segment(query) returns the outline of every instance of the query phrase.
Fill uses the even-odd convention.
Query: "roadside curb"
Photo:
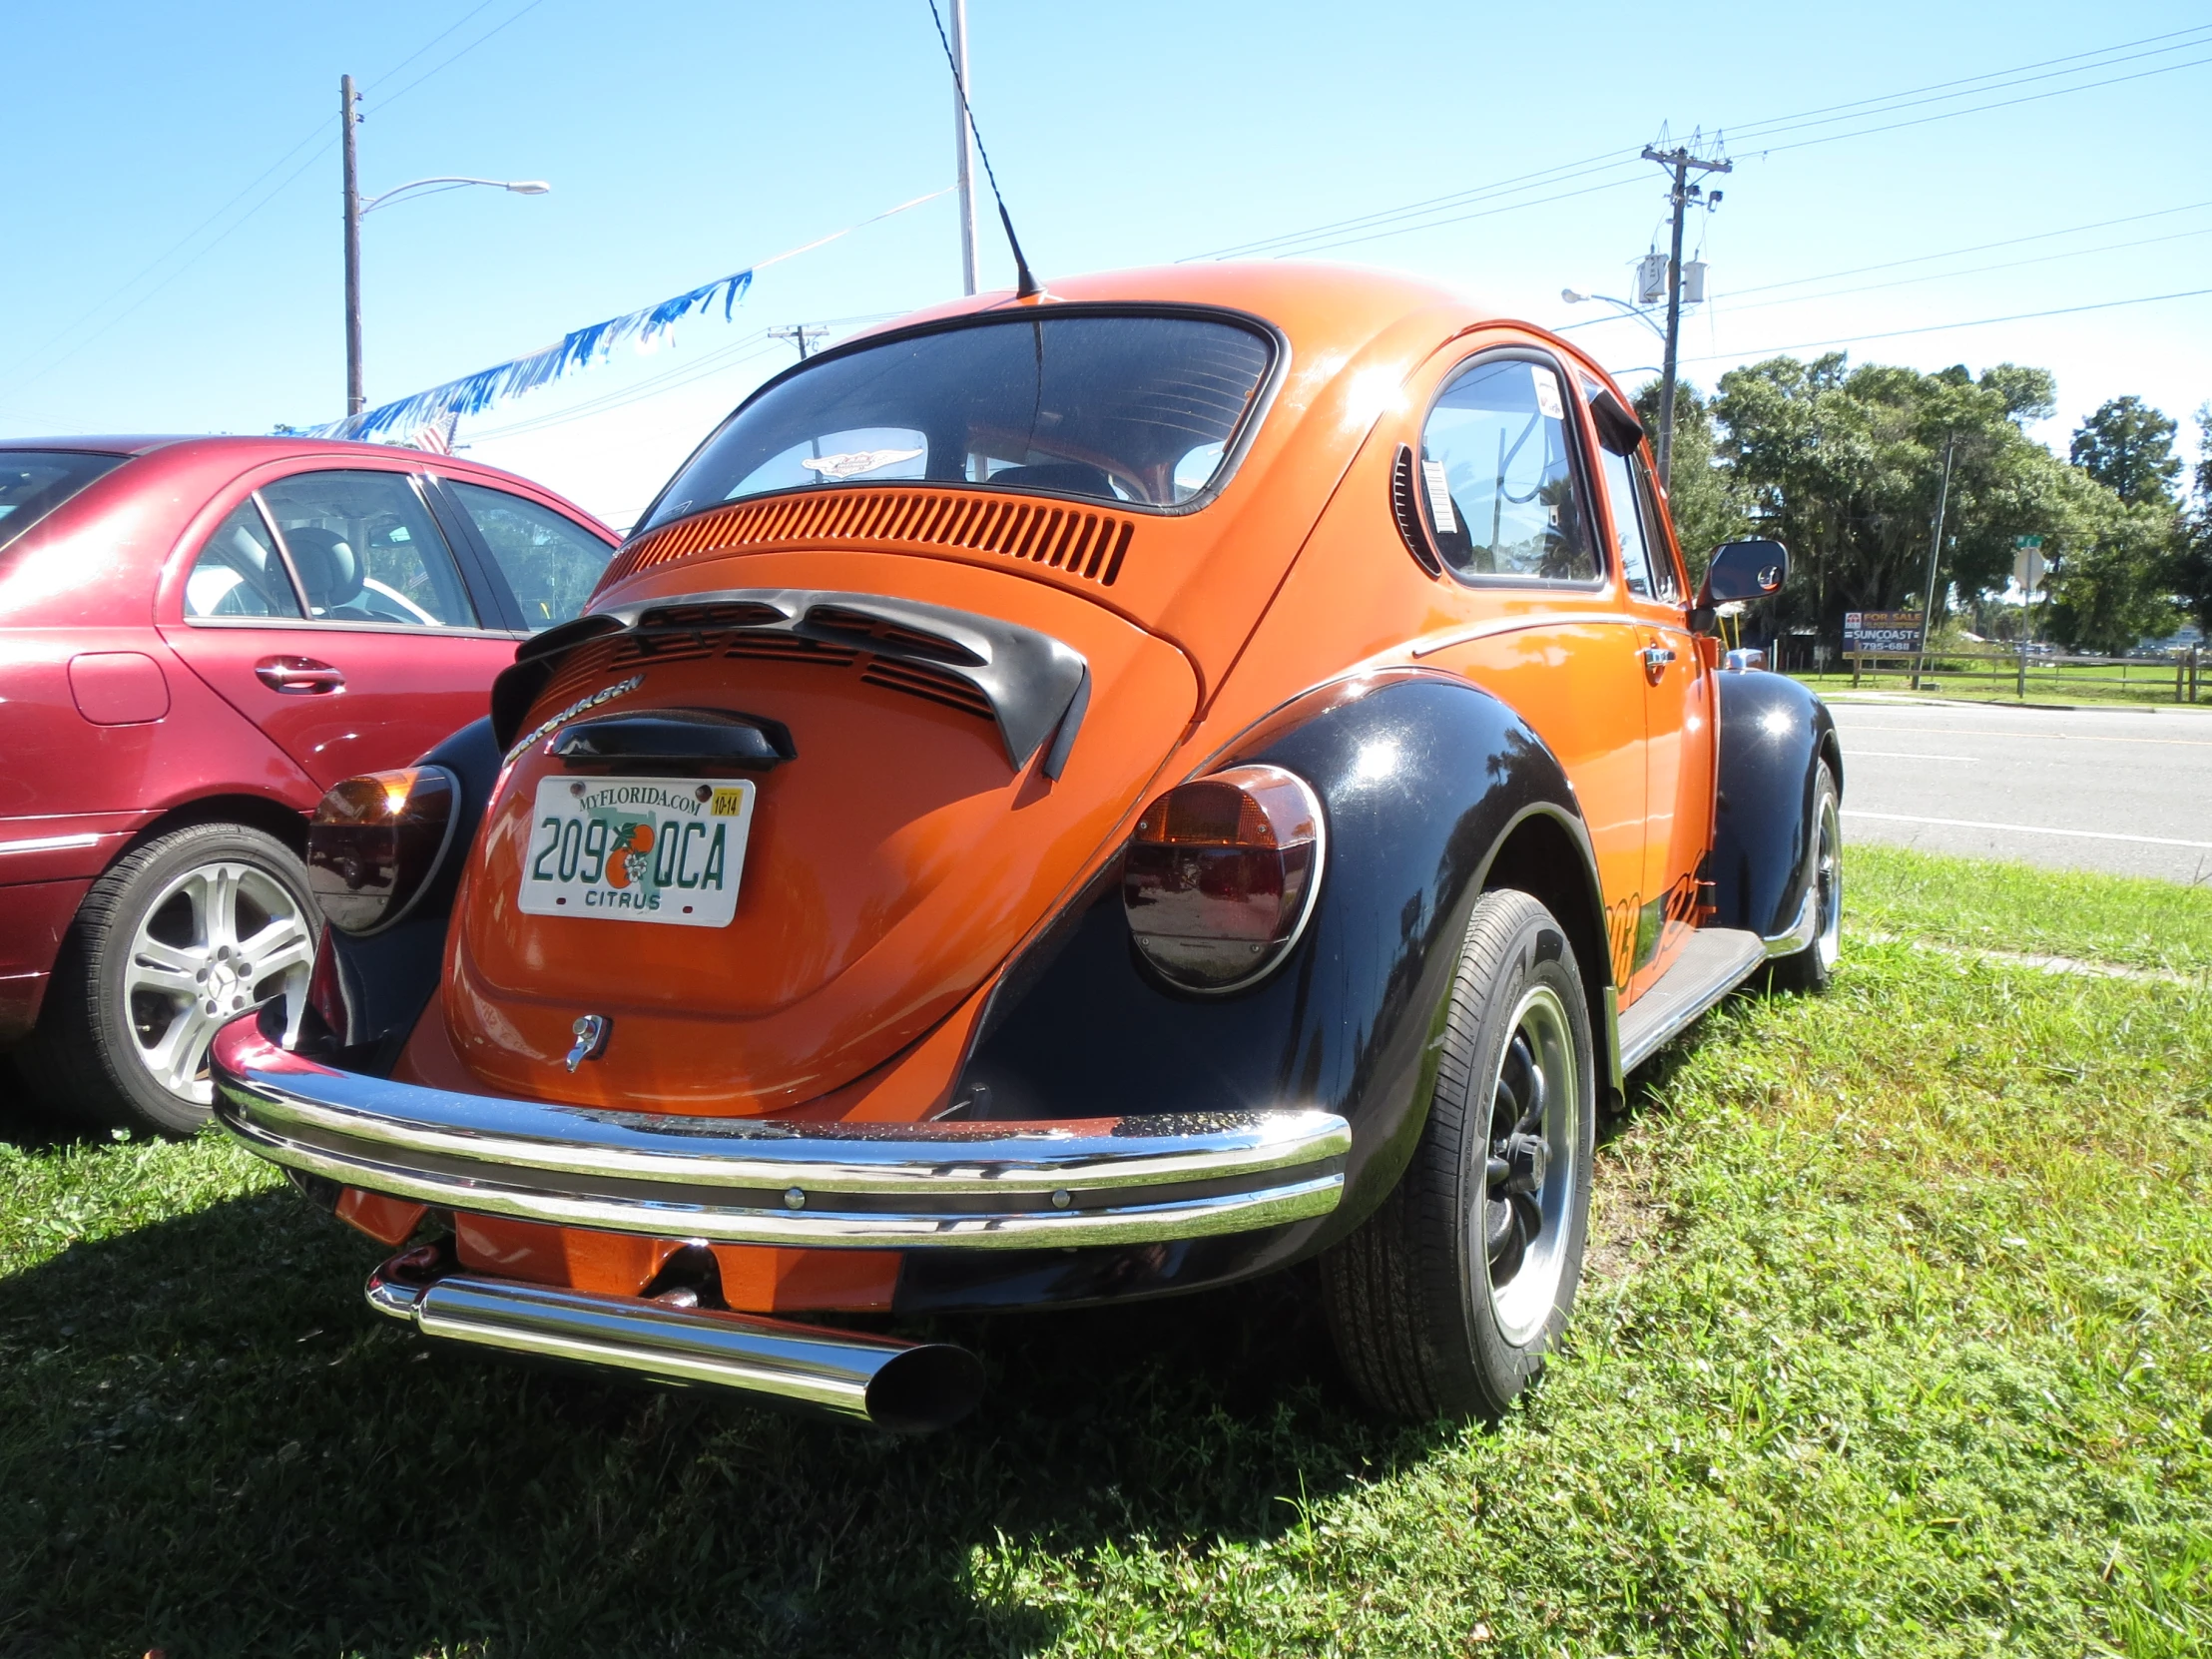
[[[1902,944],[1915,951],[1966,960],[1986,960],[1999,965],[2059,975],[2170,984],[2197,989],[2212,987],[2212,969],[2192,974],[2172,970],[2135,967],[2071,957],[1942,944],[1885,932],[1855,930],[1849,935],[1866,944]]]

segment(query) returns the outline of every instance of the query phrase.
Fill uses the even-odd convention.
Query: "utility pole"
[[[341,133],[344,240],[344,289],[346,360],[346,409],[348,416],[360,414],[365,406],[361,334],[359,259],[360,202],[357,181],[355,133],[357,97],[351,75],[341,76]]]
[[[950,0],[950,42],[955,72],[956,194],[958,207],[964,293],[970,296],[977,292],[979,253],[972,170],[970,125],[964,88],[968,85],[968,69],[965,0]]]
[[[1943,469],[1923,597],[1923,620],[1919,653],[1910,688],[1916,692],[1920,691],[1936,619],[1936,584],[1955,442],[1955,432],[1946,435]]]
[[[1662,489],[1671,486],[1671,454],[1677,377],[1684,228],[1687,205],[1701,198],[1701,187],[1689,183],[1690,173],[1731,173],[1732,163],[1724,159],[1698,157],[1688,145],[1679,145],[1668,151],[1649,144],[1642,150],[1642,158],[1665,166],[1671,173],[1671,250],[1667,276],[1667,307],[1660,407],[1660,425],[1656,456]]]
[[[825,337],[830,330],[827,325],[775,325],[766,330],[770,337],[790,340],[796,345],[801,361],[806,360],[810,354],[812,342]]]

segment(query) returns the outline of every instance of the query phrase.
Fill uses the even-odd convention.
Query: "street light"
[[[455,176],[441,176],[412,181],[374,197],[359,199],[358,212],[362,217],[412,190],[423,189],[426,194],[469,186],[484,186],[502,189],[511,193],[534,196],[548,194],[552,187],[544,181],[505,181]],[[435,185],[439,190],[424,189]]]
[[[1646,311],[1623,300],[1600,294],[1582,292],[1569,286],[1561,289],[1561,299],[1569,304],[1595,300],[1612,305],[1625,314],[1640,320],[1660,339],[1665,340],[1665,331]]]
[[[354,128],[358,119],[355,109],[357,97],[351,75],[341,76],[341,114],[347,376],[347,415],[357,415],[365,408],[360,317],[359,225],[363,216],[410,193],[432,194],[472,186],[494,187],[514,194],[534,196],[550,193],[551,186],[542,180],[506,181],[456,176],[440,176],[415,180],[373,197],[363,198],[358,191]]]

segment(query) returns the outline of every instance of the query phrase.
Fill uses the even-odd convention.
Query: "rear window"
[[[786,490],[844,484],[904,483],[981,484],[1153,508],[1182,505],[1215,483],[1266,379],[1275,345],[1250,325],[1194,316],[1043,312],[950,327],[830,354],[764,390],[737,411],[673,480],[642,529],[727,501]]]
[[[90,483],[123,463],[125,456],[68,451],[0,450],[0,548],[5,546]]]

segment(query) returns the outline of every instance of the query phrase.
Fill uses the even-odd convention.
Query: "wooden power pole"
[[[1724,159],[1698,157],[1687,144],[1664,150],[1647,144],[1641,156],[1668,169],[1671,174],[1671,249],[1667,275],[1667,309],[1656,459],[1662,488],[1671,487],[1671,456],[1677,377],[1684,230],[1687,205],[1700,199],[1702,188],[1689,182],[1691,173],[1731,173],[1732,163]]]
[[[351,75],[341,76],[341,139],[344,240],[344,289],[346,368],[346,411],[349,416],[361,413],[365,407],[361,331],[359,254],[360,200],[357,183],[355,131],[357,97]]]

